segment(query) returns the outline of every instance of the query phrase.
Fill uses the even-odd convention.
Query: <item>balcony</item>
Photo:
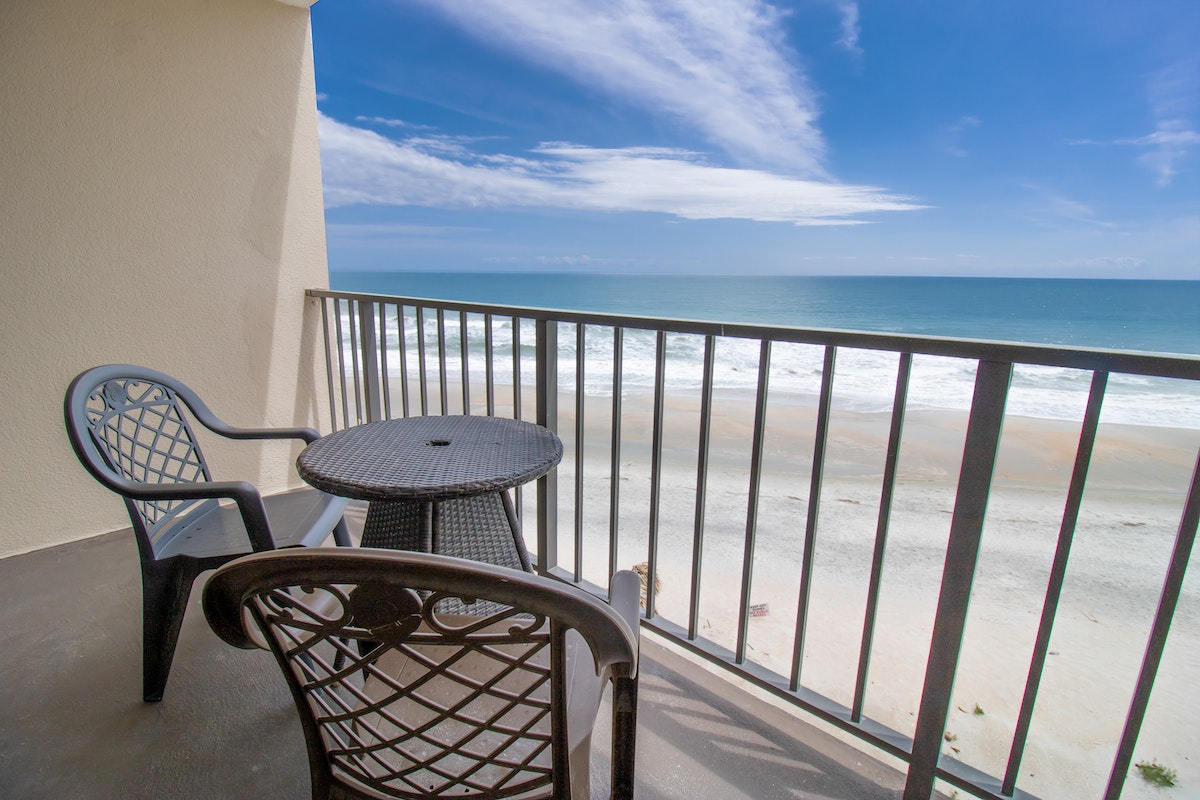
[[[483,413],[532,418],[559,431],[568,451],[560,468],[518,498],[538,570],[596,592],[610,570],[640,563],[660,581],[648,581],[638,749],[640,798],[1166,797],[1138,779],[1135,762],[1158,760],[1195,786],[1197,591],[1186,579],[1200,508],[1195,462],[1200,435],[1195,429],[1145,429],[1101,418],[1106,398],[1121,406],[1121,380],[1142,379],[1196,408],[1200,358],[622,317],[311,291],[321,310],[327,382],[332,428],[410,414]],[[308,778],[300,727],[269,655],[228,649],[189,611],[165,702],[147,706],[139,701],[138,562],[132,537],[119,532],[0,560],[0,581],[5,587],[3,672],[8,676],[3,737],[5,795],[17,797],[305,796]],[[1068,370],[1083,378],[1078,420],[1052,424],[1016,415],[1024,380]],[[840,388],[865,352],[895,362],[888,409],[847,410]],[[971,372],[973,391],[958,412],[915,408],[930,359],[946,359]],[[772,384],[788,354],[814,356],[812,405]],[[756,359],[749,392],[721,383],[731,348]],[[652,354],[649,384],[631,386],[628,354],[640,347]],[[695,387],[674,379],[689,351],[700,364]],[[943,520],[938,530],[914,536],[911,518]],[[1112,536],[1135,533],[1136,547]]]
[[[134,544],[118,528],[120,505],[73,469],[57,397],[73,373],[114,359],[181,370],[254,424],[308,424],[328,396],[327,430],[387,416],[428,413],[504,413],[543,421],[561,433],[569,454],[556,473],[522,498],[527,534],[541,571],[594,588],[611,567],[642,563],[653,574],[642,701],[640,797],[928,797],[934,792],[982,797],[1161,798],[1194,794],[1200,782],[1196,655],[1200,628],[1193,548],[1200,506],[1195,475],[1199,422],[1176,429],[1135,427],[1105,415],[1137,397],[1130,384],[1161,392],[1194,416],[1200,407],[1198,358],[639,319],[316,292],[308,310],[325,314],[324,346],[294,289],[327,279],[311,48],[305,1],[206,3],[56,1],[4,5],[6,115],[2,116],[5,235],[0,250],[11,297],[2,324],[13,353],[4,362],[6,524],[0,532],[3,621],[0,797],[304,796],[308,782],[298,724],[267,656],[224,648],[191,611],[166,702],[150,707],[138,701],[138,599]],[[841,404],[856,360],[890,358],[895,389],[882,406],[854,411]],[[1061,380],[1084,387],[1066,424],[1021,411],[1029,384]],[[921,377],[932,358],[971,374],[968,396],[949,414],[918,407],[939,385]],[[1161,792],[1138,779],[1135,763],[1158,760],[1179,772],[1181,790]],[[634,386],[620,367],[631,348],[647,348],[649,383]],[[286,459],[239,465],[277,489],[286,485]],[[731,389],[722,360],[727,348],[749,350],[751,367]],[[812,399],[778,391],[796,353]],[[694,386],[681,387],[674,361],[677,346],[693,352]],[[327,386],[310,375],[315,360],[325,361]],[[913,519],[939,521],[914,534]]]

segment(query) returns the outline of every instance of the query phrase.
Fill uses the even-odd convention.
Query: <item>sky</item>
[[[792,0],[326,0],[311,7],[329,268],[351,270],[1140,278],[1200,280],[1200,3],[1195,0],[904,0]]]

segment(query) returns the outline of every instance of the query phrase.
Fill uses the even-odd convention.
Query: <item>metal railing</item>
[[[416,414],[478,413],[530,418],[559,432],[569,446],[559,473],[570,477],[572,488],[560,491],[559,474],[540,479],[535,500],[537,569],[597,591],[632,542],[645,553],[646,589],[644,625],[737,676],[906,763],[906,800],[931,798],[938,781],[981,798],[1032,798],[1017,785],[1066,577],[1111,375],[1166,380],[1183,388],[1182,403],[1200,398],[1200,357],[1150,354],[939,338],[657,319],[310,290],[321,309],[333,428]],[[1064,487],[1063,508],[1020,695],[1008,729],[1007,757],[995,775],[945,751],[968,614],[1014,370],[1057,368],[1088,376],[1072,467]],[[907,734],[866,715],[871,665],[883,602],[881,595],[894,497],[903,484],[898,466],[918,361],[952,358],[974,372],[972,393],[965,407],[959,469],[915,723]],[[815,690],[804,679],[822,515],[821,498],[837,407],[834,380],[840,355],[867,353],[895,359],[883,453],[873,533],[862,534],[871,554],[862,611],[846,615],[862,622],[849,701],[840,701]],[[750,628],[760,609],[752,601],[756,562],[764,556],[758,540],[763,489],[778,461],[779,439],[795,434],[768,426],[772,405],[773,353],[784,348],[815,348],[814,409],[803,441],[811,446],[802,540],[794,570],[799,579],[787,668],[767,666],[755,657]],[[1103,792],[1105,800],[1121,797],[1180,598],[1200,515],[1200,459],[1173,498],[1181,504],[1171,552]],[[709,487],[714,458],[716,405],[745,404],[733,417],[748,422],[748,451],[743,451],[746,486],[744,517],[716,519]],[[705,550],[717,526],[739,529],[741,557],[733,636],[723,644],[705,633]],[[692,498],[691,519],[669,521],[676,545],[685,527],[683,551],[690,583],[676,620],[658,612],[656,577],[664,571],[664,493],[681,491],[678,477],[663,479],[664,463],[691,462],[694,475],[683,488]],[[723,389],[718,350],[756,348],[756,377],[741,394]],[[630,409],[627,348],[634,340],[654,365],[639,381],[646,408]],[[629,533],[630,510],[620,482],[631,475],[645,480],[649,507],[634,509],[644,532]],[[668,385],[668,372],[680,369],[673,349],[682,341],[692,352],[684,379]],[[696,422],[682,457],[677,431],[683,420]],[[597,545],[587,515],[607,522],[607,536]],[[599,446],[605,458],[588,460]]]

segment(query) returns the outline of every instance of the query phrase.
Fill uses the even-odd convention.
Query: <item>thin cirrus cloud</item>
[[[1065,197],[1046,187],[1034,184],[1026,184],[1026,188],[1037,198],[1033,220],[1037,225],[1045,227],[1057,227],[1064,223],[1074,226],[1084,226],[1105,229],[1116,229],[1116,224],[1099,217],[1095,208],[1085,203]]]
[[[1127,137],[1104,141],[1085,139],[1071,140],[1070,144],[1085,145],[1113,145],[1134,147],[1142,151],[1137,158],[1138,162],[1154,175],[1156,184],[1161,187],[1170,186],[1178,170],[1178,165],[1188,157],[1192,149],[1200,145],[1200,132],[1192,129],[1182,120],[1161,120],[1155,131],[1140,137]]]
[[[1160,186],[1167,186],[1176,175],[1177,165],[1187,157],[1190,149],[1200,145],[1200,132],[1196,131],[1195,121],[1200,108],[1197,99],[1200,95],[1200,57],[1193,57],[1176,62],[1153,77],[1148,88],[1149,101],[1156,119],[1156,130],[1149,135],[1133,140],[1119,142],[1148,148],[1138,159],[1154,173]]]
[[[469,34],[492,46],[601,90],[625,102],[674,119],[725,151],[742,166],[774,169],[802,178],[828,179],[822,164],[826,144],[816,125],[819,109],[813,88],[786,47],[780,23],[783,12],[759,0],[475,0],[422,0]],[[857,47],[857,7],[847,1],[838,3],[844,14],[853,11],[846,46]]]
[[[980,119],[973,115],[964,115],[951,125],[947,126],[942,133],[942,141],[945,151],[956,158],[966,158],[969,154],[962,142],[968,131],[980,127],[981,123]]]
[[[1155,120],[1155,130],[1142,136],[1126,137],[1103,141],[1089,139],[1073,140],[1071,144],[1092,145],[1120,145],[1139,149],[1138,162],[1155,176],[1156,184],[1161,187],[1169,186],[1177,173],[1180,164],[1190,156],[1193,149],[1200,145],[1200,131],[1196,130],[1196,119],[1200,111],[1200,58],[1190,58],[1177,62],[1152,76],[1147,89],[1149,104]]]
[[[1178,123],[1168,121],[1151,134],[1135,139],[1123,139],[1116,142],[1146,148],[1145,152],[1138,157],[1138,161],[1155,175],[1157,185],[1165,187],[1171,183],[1177,171],[1177,165],[1187,157],[1190,149],[1200,145],[1200,132],[1189,129]]]
[[[849,0],[833,0],[840,17],[842,35],[838,43],[842,47],[855,56],[861,56],[862,52],[859,42],[861,30],[859,20],[859,9],[857,3]]]
[[[562,143],[545,144],[524,156],[485,154],[470,150],[469,142],[427,137],[392,139],[370,130],[343,123],[321,114],[319,120],[325,202],[329,208],[358,204],[415,205],[455,209],[519,209],[555,208],[591,211],[663,213],[690,220],[731,218],[802,225],[843,225],[863,222],[861,214],[924,208],[910,198],[886,193],[878,188],[796,178],[757,170],[708,165],[692,152],[663,148],[602,149]]]

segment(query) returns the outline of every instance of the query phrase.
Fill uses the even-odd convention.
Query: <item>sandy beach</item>
[[[1200,431],[1101,424],[1018,787],[1044,798],[1101,797],[1128,708],[1177,530],[1184,496],[1200,445]],[[1004,771],[1046,588],[1079,432],[1079,424],[1009,416],[1005,426],[974,585],[944,752],[999,777]],[[865,705],[865,716],[907,735],[914,729],[949,529],[967,417],[961,411],[912,411],[906,416]],[[852,703],[890,415],[834,411],[820,503],[802,684],[845,705]],[[769,606],[768,616],[750,620],[747,657],[785,676],[790,670],[810,488],[815,408],[772,395],[769,410],[750,600]],[[747,515],[753,399],[743,392],[718,393],[714,399],[703,551],[700,620],[702,636],[731,650],[735,645]],[[1164,793],[1130,774],[1123,797],[1200,797],[1200,724],[1194,686],[1200,685],[1200,590],[1195,553],[1133,760],[1155,760],[1177,771],[1179,786]],[[659,519],[657,614],[686,627],[695,511],[699,399],[685,395],[666,399]],[[618,563],[622,569],[647,560],[650,495],[651,397],[634,393],[623,397]],[[611,398],[588,397],[585,412],[583,495],[584,578],[606,584],[609,523]],[[559,469],[559,564],[573,562],[575,455],[574,396],[560,397],[558,426],[566,451]],[[532,513],[532,492],[526,492],[527,513]]]
[[[1200,431],[1105,425],[1097,443],[1022,771],[1021,788],[1047,798],[1100,797],[1123,724],[1179,522],[1182,502],[1200,444]],[[1078,424],[1010,417],[1004,430],[947,734],[946,752],[992,774],[1002,776],[1020,703],[1078,440]],[[909,736],[913,732],[949,530],[966,421],[964,413],[916,410],[906,417],[866,702],[866,715]],[[837,411],[833,418],[819,510],[816,557],[801,683],[848,706],[852,702],[890,416]],[[751,600],[769,605],[770,615],[750,621],[748,658],[785,675],[790,671],[805,523],[808,515],[815,409],[773,399],[768,415]],[[733,394],[715,398],[700,603],[703,636],[731,649],[735,643],[747,512],[752,408],[749,398]],[[1134,760],[1155,759],[1180,773],[1174,797],[1200,797],[1200,731],[1193,688],[1200,683],[1200,595],[1194,574],[1186,584]],[[686,627],[695,504],[698,403],[675,397],[667,403],[660,509],[658,614]],[[624,397],[619,567],[646,560],[650,500],[649,397]],[[610,399],[594,398],[585,411],[584,532],[588,578],[599,581],[607,561]],[[574,398],[565,396],[558,423],[568,450],[559,472],[562,539],[573,530]],[[1157,790],[1132,776],[1124,797],[1154,797]],[[563,541],[559,560],[570,564],[571,546]]]

